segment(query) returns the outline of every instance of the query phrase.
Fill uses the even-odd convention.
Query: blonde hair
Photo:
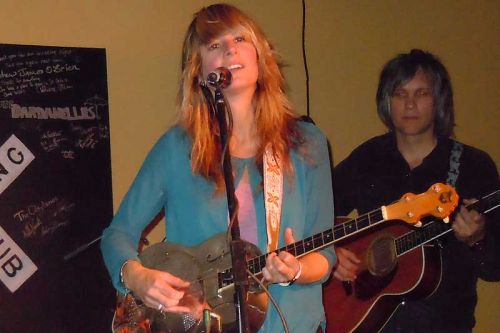
[[[260,139],[260,144],[256,157],[257,163],[261,168],[263,153],[268,145],[274,153],[282,157],[284,171],[288,174],[293,173],[289,150],[295,147],[303,141],[296,127],[296,117],[291,104],[285,93],[285,82],[277,55],[261,30],[252,19],[235,7],[227,4],[216,4],[203,8],[195,14],[185,36],[182,57],[182,75],[179,93],[180,117],[179,124],[186,129],[192,140],[191,159],[192,171],[216,182],[219,191],[223,181],[220,165],[221,152],[218,142],[218,126],[209,112],[208,104],[200,86],[201,72],[201,62],[200,47],[230,30],[237,28],[242,29],[250,38],[257,52],[259,73],[255,96],[255,114],[257,133]]]

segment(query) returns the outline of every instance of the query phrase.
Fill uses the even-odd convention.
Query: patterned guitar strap
[[[266,214],[267,235],[268,241],[268,252],[271,252],[277,249],[280,228],[283,184],[283,177],[280,157],[273,153],[271,148],[267,147],[263,158],[264,188],[264,194]]]
[[[453,144],[452,148],[450,152],[449,167],[446,183],[456,188],[456,184],[459,174],[460,160],[463,150],[463,144],[453,140]],[[442,240],[439,238],[435,240],[437,245],[441,248],[443,247]]]
[[[449,167],[448,176],[446,182],[448,184],[454,187],[456,187],[456,183],[459,175],[460,159],[461,156],[463,151],[463,144],[454,140],[453,141],[453,146],[450,153]]]

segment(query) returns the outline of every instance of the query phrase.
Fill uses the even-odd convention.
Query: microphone
[[[217,69],[212,72],[208,74],[207,79],[208,84],[212,86],[217,87],[223,89],[227,87],[231,84],[232,78],[232,76],[231,71],[224,67],[218,67]]]

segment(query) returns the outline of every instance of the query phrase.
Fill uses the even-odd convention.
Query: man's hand
[[[354,253],[345,248],[338,247],[340,248],[336,248],[337,260],[338,260],[337,265],[333,273],[334,277],[341,281],[352,281],[356,279],[358,270],[360,265],[361,261]]]
[[[485,228],[485,219],[484,215],[480,214],[474,210],[468,210],[465,206],[461,206],[452,224],[452,228],[457,239],[471,246],[484,238]],[[473,203],[478,200],[472,199],[465,199],[464,202],[465,204],[469,204]]]

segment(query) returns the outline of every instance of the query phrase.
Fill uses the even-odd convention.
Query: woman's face
[[[239,92],[243,90],[255,91],[259,74],[257,52],[248,34],[236,29],[228,31],[207,43],[201,46],[202,74],[205,81],[209,73],[220,67],[224,67],[230,70],[232,75],[232,83],[224,90],[227,92]]]

